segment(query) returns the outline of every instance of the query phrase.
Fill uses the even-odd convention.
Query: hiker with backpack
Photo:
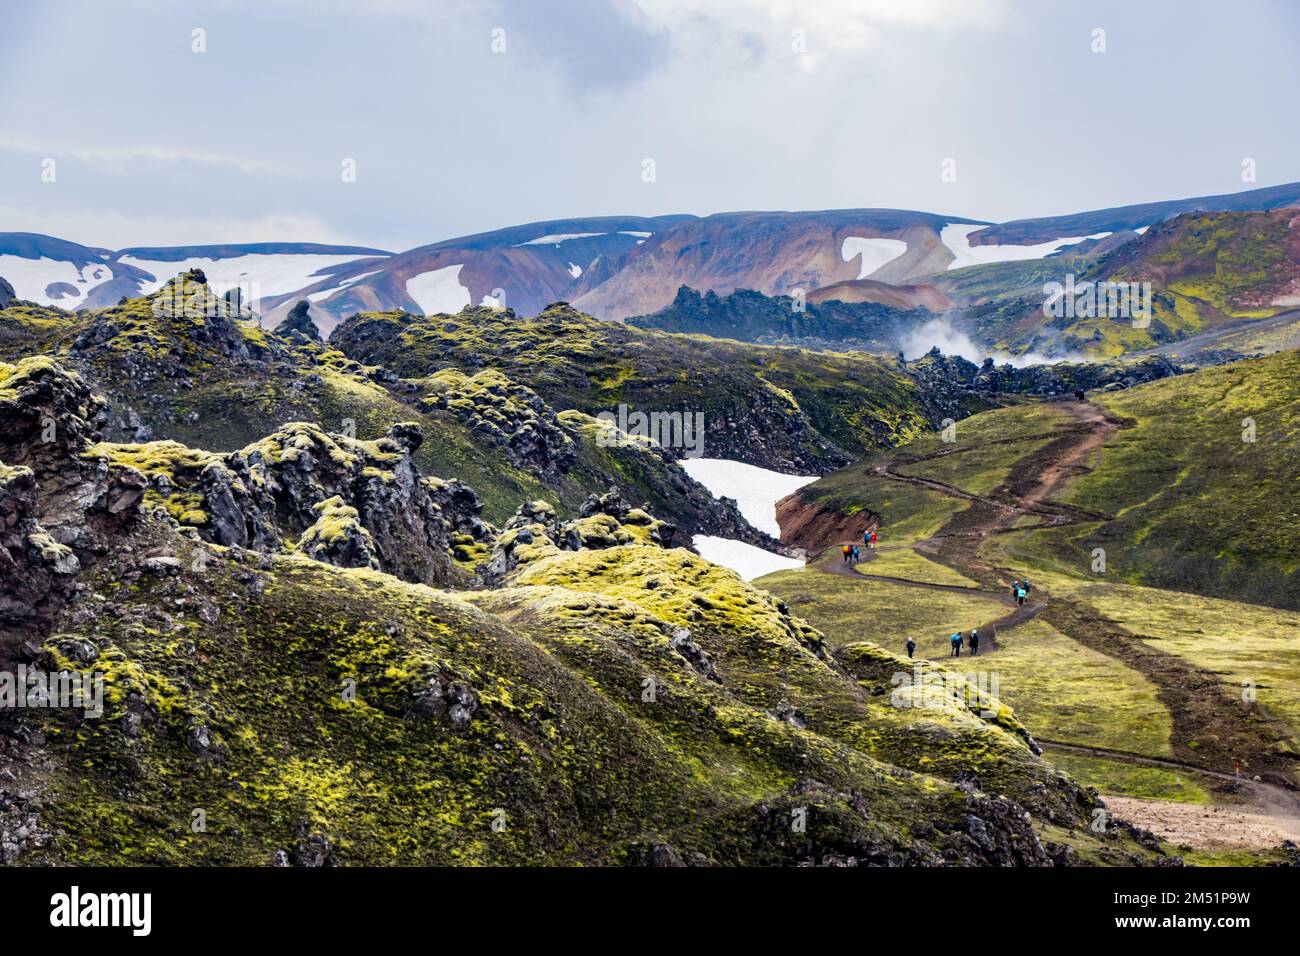
[[[861,554],[859,546],[853,544],[852,551],[852,560],[854,564],[858,563],[860,560],[860,554]]]
[[[906,642],[907,657],[912,660],[916,646],[915,638],[909,637]]]
[[[843,563],[848,564],[852,561],[852,546],[847,544],[842,546],[842,555]]]
[[[1022,582],[1016,589],[1016,597],[1019,606],[1023,606],[1027,595],[1027,592]]]
[[[954,632],[950,637],[950,643],[952,651],[952,656],[960,658],[963,640],[961,632]]]
[[[869,546],[870,548],[874,548],[876,544],[877,538],[877,534],[874,529],[870,531]]]
[[[977,656],[979,643],[979,634],[977,629],[971,629],[968,641],[970,656]]]

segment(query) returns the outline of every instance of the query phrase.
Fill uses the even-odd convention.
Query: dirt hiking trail
[[[1071,480],[1097,467],[1104,444],[1124,423],[1091,402],[1056,402],[1069,418],[1045,444],[1012,464],[1003,483],[987,495],[976,495],[939,481],[897,473],[896,468],[964,450],[956,449],[892,460],[871,472],[888,480],[918,485],[970,503],[932,535],[910,546],[918,553],[977,582],[977,587],[930,583],[865,572],[839,560],[809,562],[820,571],[859,578],[866,585],[874,578],[920,589],[984,594],[1014,608],[1010,614],[980,626],[982,654],[998,650],[996,634],[1040,616],[1063,634],[1142,673],[1156,685],[1158,698],[1172,716],[1172,759],[1160,761],[1073,743],[1056,746],[1127,762],[1148,762],[1235,781],[1234,769],[1241,764],[1243,788],[1262,817],[1281,819],[1277,827],[1286,832],[1300,825],[1300,798],[1296,797],[1295,765],[1277,750],[1290,731],[1259,707],[1241,702],[1229,694],[1218,676],[1152,646],[1084,603],[1034,589],[1023,608],[1010,596],[1010,584],[1019,572],[992,565],[980,554],[980,542],[989,536],[1011,531],[1109,520],[1109,516],[1079,509],[1054,499]],[[1130,819],[1153,828],[1166,817],[1142,812],[1144,803],[1164,807],[1157,801],[1129,801]],[[1242,839],[1259,837],[1258,819],[1241,821]],[[863,549],[862,562],[874,560],[873,550]],[[1230,827],[1231,819],[1219,813],[1218,825]],[[1028,524],[1021,522],[1027,516],[1038,520]]]

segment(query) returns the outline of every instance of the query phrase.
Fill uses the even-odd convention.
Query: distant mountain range
[[[453,313],[470,304],[503,304],[521,315],[535,315],[551,302],[566,301],[599,318],[614,320],[656,312],[672,304],[681,286],[726,295],[740,288],[775,296],[804,294],[809,301],[873,302],[902,310],[923,308],[938,312],[961,300],[947,274],[963,267],[1041,259],[1063,254],[1099,256],[1113,252],[1156,224],[1189,211],[1260,212],[1300,204],[1300,182],[1226,195],[1190,198],[999,223],[908,210],[866,209],[807,212],[732,212],[700,217],[690,215],[593,217],[537,222],[439,242],[398,253],[371,247],[289,243],[140,247],[112,250],[33,233],[0,233],[0,275],[11,283],[18,298],[72,310],[103,307],[154,290],[181,271],[200,267],[214,285],[248,283],[266,320],[278,323],[300,299],[309,300],[311,318],[326,334],[352,313],[399,309],[422,314]]]

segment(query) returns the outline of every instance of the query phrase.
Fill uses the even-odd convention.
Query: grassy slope
[[[924,396],[890,363],[873,356],[770,348],[698,336],[673,335],[598,321],[564,306],[555,306],[529,320],[489,309],[469,309],[456,316],[414,317],[399,313],[367,313],[344,324],[331,340],[360,361],[383,363],[406,375],[422,375],[441,367],[456,366],[468,371],[489,363],[539,392],[553,407],[575,409],[594,415],[625,403],[633,409],[702,411],[711,431],[721,421],[747,417],[758,402],[784,417],[803,416],[817,433],[802,438],[773,434],[763,436],[781,455],[825,454],[818,438],[854,455],[913,436],[925,425]]]
[[[868,640],[902,653],[908,636],[917,639],[919,656],[936,660],[948,656],[947,637],[955,630],[968,631],[1005,615],[1008,608],[986,595],[924,590],[890,582],[828,574],[809,569],[776,572],[758,579],[755,584],[779,595],[799,614],[820,630],[834,646]]]
[[[1070,484],[1063,498],[1084,508],[1115,514],[1114,522],[999,535],[983,544],[984,557],[999,566],[1029,571],[1042,588],[1081,601],[1158,647],[1219,676],[1229,691],[1240,696],[1243,681],[1253,681],[1260,704],[1300,731],[1300,657],[1292,646],[1300,619],[1291,612],[1123,582],[1142,582],[1282,603],[1294,601],[1296,483],[1287,479],[1296,444],[1292,428],[1299,356],[1285,353],[1098,397],[1111,411],[1134,420],[1104,447],[1096,470]],[[1052,631],[1044,641],[1037,622],[1001,634],[1002,649],[984,663],[1004,671],[1003,694],[1034,732],[1046,737],[1155,755],[1168,753],[1168,719],[1147,678]],[[840,577],[819,581],[787,572],[757,582],[783,595],[831,634],[878,619],[888,624],[893,647],[910,631],[924,631],[922,653],[943,655],[945,630],[963,623],[975,598],[898,588],[894,592]],[[881,541],[907,543],[965,506],[925,489],[874,478],[853,466],[803,489],[805,497],[839,509],[882,511]],[[921,464],[929,477],[975,492],[987,492],[1036,441],[987,445],[993,435],[1028,436],[1047,424],[1051,409],[1012,408],[986,413],[958,424],[958,439],[976,436],[986,444]],[[1049,751],[1050,758],[1110,792],[1197,802],[1207,800],[1207,784],[1171,770]],[[897,576],[938,580],[912,558],[879,553],[879,560],[862,566],[867,573],[887,573],[892,559]],[[901,459],[935,451],[935,437],[874,460]],[[1090,574],[1091,548],[1106,546],[1110,566],[1104,578]],[[1256,418],[1258,441],[1241,442],[1241,418]],[[914,464],[898,471],[922,474]]]
[[[84,636],[98,646],[108,679],[106,719],[82,723],[50,713],[44,727],[52,763],[46,817],[63,833],[35,862],[262,864],[309,832],[328,837],[338,863],[616,863],[661,839],[716,863],[788,861],[805,850],[880,844],[907,849],[921,825],[964,818],[967,796],[946,780],[961,771],[977,773],[987,788],[1048,806],[1096,860],[1133,849],[1121,834],[1095,839],[1064,781],[1000,726],[963,711],[916,714],[891,708],[810,652],[817,634],[785,614],[774,599],[686,552],[632,547],[542,556],[505,589],[457,597],[369,571],[346,571],[298,558],[280,558],[260,572],[223,559],[199,565],[185,552],[179,578],[147,576],[135,585],[105,574],[94,586],[122,612],[93,619]],[[402,715],[431,675],[469,684],[479,706],[466,727]],[[706,681],[669,648],[665,627],[684,626],[715,661],[725,684]],[[800,730],[765,713],[783,700],[800,709],[809,726]],[[231,594],[215,623],[203,624],[188,611],[205,601]],[[220,757],[203,757],[186,744],[196,726],[208,728]],[[792,806],[808,807],[808,836],[790,834],[786,821]],[[116,730],[127,708],[146,714],[138,738]],[[79,668],[57,635],[48,645],[63,667]],[[206,832],[190,828],[195,808],[206,813]],[[848,793],[866,798],[869,814],[856,810]],[[647,677],[656,681],[655,700],[642,698]],[[935,776],[896,773],[886,761]],[[343,694],[348,680],[356,681],[355,700]]]
[[[1063,420],[1061,412],[1049,404],[1023,404],[987,412],[956,422],[954,443],[944,442],[942,432],[925,432],[900,449],[879,453],[803,487],[795,494],[805,508],[848,515],[870,512],[881,516],[880,544],[909,544],[934,533],[955,514],[967,507],[965,502],[944,493],[879,477],[871,472],[886,464],[905,475],[928,478],[951,484],[971,494],[986,494],[1003,481],[1012,462],[1046,443],[1051,427]],[[828,542],[807,542],[803,545],[814,548]]]
[[[964,268],[935,279],[948,294],[972,304],[971,319],[978,336],[992,347],[1012,351],[1055,349],[1056,354],[1084,351],[1105,358],[1164,344],[1235,321],[1268,317],[1284,308],[1273,300],[1280,295],[1293,294],[1298,267],[1295,231],[1290,225],[1295,211],[1189,213],[1157,225],[1145,235],[1107,254],[1050,258],[1027,263],[1006,263]],[[1146,327],[1135,327],[1130,319],[1092,316],[1045,318],[1041,312],[1044,282],[1064,283],[1067,274],[1074,274],[1077,283],[1096,280],[1151,282],[1154,314]]]
[[[1094,547],[1107,550],[1107,574],[1113,579],[1285,607],[1300,608],[1300,537],[1295,532],[1300,515],[1300,484],[1292,477],[1296,450],[1300,442],[1300,353],[1291,352],[1214,368],[1098,397],[1103,406],[1134,424],[1117,432],[1102,450],[1100,467],[1071,484],[1064,499],[1083,508],[1115,516],[1105,524],[1034,532],[1008,543],[1016,553],[1066,572],[1087,572]],[[1243,419],[1255,421],[1256,441],[1243,442]]]

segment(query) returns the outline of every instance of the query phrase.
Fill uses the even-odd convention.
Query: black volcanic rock
[[[322,341],[319,331],[309,314],[310,304],[307,300],[299,300],[290,311],[288,315],[275,329],[276,334],[289,338],[301,337],[316,342]]]
[[[723,297],[710,290],[703,293],[682,285],[672,303],[655,313],[627,318],[627,324],[670,332],[700,334],[762,344],[789,344],[882,352],[894,352],[904,331],[931,318],[931,312],[920,310],[908,312],[872,302],[845,303],[835,300],[822,303],[802,303],[790,296],[769,296],[750,289],[740,289]]]

